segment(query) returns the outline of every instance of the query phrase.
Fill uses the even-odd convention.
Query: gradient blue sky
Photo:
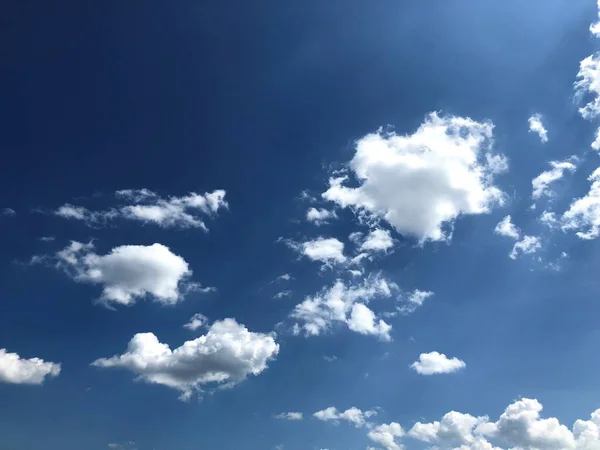
[[[575,88],[581,62],[600,48],[589,26],[599,18],[594,0],[432,0],[176,1],[139,1],[8,1],[3,4],[0,31],[0,194],[0,231],[0,349],[19,356],[24,365],[33,357],[60,364],[60,373],[31,384],[2,374],[10,369],[0,353],[0,450],[136,449],[141,450],[247,449],[270,450],[440,448],[483,449],[482,438],[501,448],[590,450],[600,448],[578,440],[572,424],[600,407],[599,361],[600,325],[599,242],[576,236],[599,218],[589,209],[574,224],[566,213],[591,189],[589,177],[600,164],[592,144],[599,121],[578,111],[599,93],[586,86]],[[505,194],[481,214],[461,208],[440,226],[454,231],[443,241],[402,227],[378,213],[366,214],[363,204],[348,207],[322,197],[333,175],[347,173],[349,186],[361,186],[349,165],[364,137],[382,128],[411,137],[435,110],[442,121],[470,117],[474,123],[495,125],[486,147],[507,158],[508,170],[494,175],[492,184]],[[213,323],[233,318],[258,339],[273,339],[278,347],[261,369],[227,389],[205,383],[185,402],[177,389],[143,381],[132,369],[92,367],[91,362],[123,353],[134,334],[151,332],[173,349],[212,330]],[[104,285],[80,274],[82,259],[71,268],[56,255],[72,241],[94,244],[88,255],[103,256],[122,246],[164,245],[186,262],[194,275],[181,281],[174,305],[162,304],[151,291],[129,306],[98,304]],[[334,323],[314,337],[293,331],[295,307],[340,280],[348,286],[378,276],[397,286],[389,297],[376,295],[367,306],[391,327],[388,337],[352,331],[346,323]],[[116,190],[148,188],[164,199],[224,190],[228,207],[200,217],[209,229],[152,223],[147,220],[67,218],[58,214],[66,203],[100,215],[121,206]],[[424,440],[409,432],[417,421],[431,423],[452,410],[478,417],[487,415],[495,431]],[[554,433],[542,419],[507,418],[519,431],[509,434],[499,415],[522,397],[543,403],[542,418],[555,417],[569,429]],[[395,242],[389,248],[353,265],[349,260],[357,251],[350,233],[386,229]],[[410,172],[392,172],[377,195],[387,199],[417,198],[425,206],[437,199],[411,188]],[[302,253],[304,244],[320,237],[343,241],[346,259],[325,267]],[[462,360],[466,367],[433,375],[419,374],[410,364],[432,351]],[[517,240],[494,232],[496,226],[507,214],[523,235],[539,238],[540,249],[509,258]],[[571,161],[574,167],[549,185],[550,194],[534,202],[532,180],[551,168],[550,161]],[[378,412],[359,424],[343,418],[322,420],[312,414],[332,406],[343,412],[351,407]],[[416,290],[435,293],[411,314],[390,314]],[[399,423],[406,434],[387,444],[375,435],[386,424]],[[310,207],[333,211],[337,217],[320,226],[305,218]],[[529,130],[528,118],[540,113],[549,142]],[[192,332],[182,326],[197,312],[207,317],[207,325]],[[424,173],[423,184],[441,179],[453,171],[441,162],[438,173]],[[183,291],[190,281],[215,288],[213,292]],[[276,419],[276,414],[302,412],[303,420]],[[399,199],[399,216],[419,224]],[[540,223],[543,210],[556,213],[554,224]],[[436,152],[432,158],[442,158],[447,148],[433,141]],[[134,258],[137,273],[147,267]],[[293,279],[272,282],[285,273]],[[590,74],[600,81],[600,68]]]

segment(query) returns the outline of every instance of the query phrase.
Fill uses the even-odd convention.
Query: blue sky
[[[251,450],[459,449],[596,450],[600,448],[599,313],[600,159],[600,107],[599,4],[591,0],[322,1],[204,2],[8,2],[0,31],[1,145],[0,360],[0,449]]]

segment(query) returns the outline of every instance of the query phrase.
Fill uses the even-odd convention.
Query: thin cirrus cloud
[[[77,282],[101,285],[102,289],[101,301],[109,304],[132,305],[138,300],[148,297],[157,302],[170,305],[177,303],[190,291],[198,291],[207,292],[215,288],[203,288],[200,284],[189,281],[192,272],[187,263],[182,257],[175,254],[167,247],[157,243],[148,246],[138,245],[128,245],[116,247],[103,256],[95,252],[94,244],[74,241],[53,256],[33,257],[32,262],[49,263],[62,270]]]
[[[57,377],[61,371],[61,364],[53,362],[45,361],[36,357],[27,359],[20,356],[16,353],[12,353],[3,348],[0,351],[0,382],[4,383],[15,384],[42,385],[47,378]]]
[[[200,228],[207,232],[208,228],[204,221],[204,217],[213,217],[220,209],[228,208],[228,204],[225,200],[226,191],[222,190],[217,190],[203,194],[191,193],[185,196],[163,198],[148,189],[138,190],[120,190],[115,193],[115,197],[124,204],[106,210],[94,211],[81,206],[66,204],[57,209],[54,214],[65,219],[80,220],[91,226],[98,226],[117,219],[128,220],[154,224],[164,228]]]
[[[126,350],[123,354],[96,360],[91,365],[101,368],[122,368],[131,371],[140,379],[150,383],[159,384],[179,391],[181,400],[189,400],[194,392],[201,393],[204,386],[230,387],[242,381],[251,375],[258,375],[267,369],[269,361],[275,358],[279,351],[279,345],[275,341],[274,335],[252,332],[243,325],[238,323],[233,319],[225,319],[213,323],[205,334],[172,350],[167,344],[161,343],[153,333],[138,333],[130,341]]]
[[[372,300],[390,298],[395,292],[399,292],[398,286],[379,275],[373,275],[365,278],[359,283],[346,282],[338,279],[332,286],[324,288],[316,294],[308,297],[294,308],[290,315],[295,322],[293,330],[295,334],[303,334],[307,336],[317,336],[332,330],[334,326],[344,325],[350,330],[363,335],[373,335],[384,341],[391,341],[390,332],[392,327],[371,310],[367,305]]]
[[[528,119],[529,127],[529,131],[534,133],[538,135],[542,143],[548,142],[548,132],[543,123],[541,114],[535,113]]]
[[[363,137],[357,141],[355,154],[348,164],[348,172],[359,182],[357,187],[348,187],[349,175],[330,177],[329,188],[321,195],[324,199],[335,203],[342,208],[352,208],[362,219],[387,221],[400,234],[417,238],[422,243],[429,241],[441,241],[450,239],[452,225],[460,215],[488,213],[494,206],[504,204],[505,194],[493,184],[495,175],[507,170],[506,157],[492,152],[493,123],[481,123],[468,118],[453,116],[442,116],[432,112],[414,134],[402,136],[392,132],[386,133],[381,130]]]
[[[420,355],[418,360],[411,364],[411,367],[418,373],[422,375],[429,375],[453,373],[463,370],[466,366],[465,362],[455,357],[450,358],[445,355],[435,351],[428,353],[423,353]]]
[[[377,410],[367,410],[363,411],[359,408],[353,407],[340,412],[334,407],[330,407],[316,412],[312,415],[317,419],[324,422],[332,422],[337,423],[341,421],[345,421],[353,425],[357,428],[360,428],[369,425],[369,419],[377,414]]]
[[[299,412],[284,412],[286,413],[281,413],[276,415],[275,418],[280,420],[284,420],[295,421],[303,420],[303,413]]]

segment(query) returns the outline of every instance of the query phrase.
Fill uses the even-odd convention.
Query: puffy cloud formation
[[[463,361],[455,357],[449,358],[445,355],[435,351],[432,352],[420,354],[419,359],[409,366],[412,368],[418,373],[422,375],[429,375],[451,373],[458,372],[466,367],[466,363]]]
[[[64,218],[84,221],[89,225],[99,225],[115,219],[123,219],[155,224],[167,228],[200,228],[206,231],[207,227],[200,216],[213,216],[220,209],[229,207],[224,197],[226,193],[223,189],[203,194],[191,193],[185,196],[177,197],[162,198],[157,194],[147,189],[139,190],[119,190],[114,194],[118,199],[127,203],[111,209],[100,211],[92,211],[80,206],[66,204],[60,207],[55,211],[56,215]]]
[[[475,442],[476,438],[473,434],[474,428],[483,423],[484,424],[488,422],[488,417],[475,417],[467,414],[451,411],[443,416],[442,420],[429,423],[416,422],[407,434],[413,438],[431,444],[469,445]]]
[[[500,235],[512,238],[518,240],[520,236],[520,230],[512,223],[510,215],[507,215],[497,224],[494,230],[494,233]]]
[[[348,167],[359,185],[351,187],[347,176],[331,178],[329,188],[322,197],[339,205],[355,209],[361,217],[373,220],[384,219],[401,234],[415,237],[421,242],[446,240],[450,238],[453,222],[462,214],[480,214],[489,212],[494,205],[503,203],[504,195],[493,183],[494,175],[507,169],[506,158],[491,152],[493,125],[489,123],[480,123],[468,118],[452,116],[441,116],[432,112],[414,134],[402,136],[381,131],[367,135],[357,141],[355,154]]]
[[[580,98],[588,97],[589,101],[579,108],[579,113],[586,119],[590,120],[600,114],[600,53],[596,53],[585,58],[580,62],[580,66],[575,85],[576,96]]]
[[[548,133],[542,122],[542,118],[541,114],[537,113],[531,116],[528,120],[529,126],[529,131],[536,133],[539,137],[542,143],[546,143],[548,140]]]
[[[369,425],[368,419],[376,415],[378,413],[374,410],[369,410],[363,411],[355,407],[352,407],[342,412],[338,411],[336,407],[329,407],[323,410],[318,411],[313,414],[314,417],[322,421],[331,421],[333,422],[346,421],[354,425],[355,427],[360,428],[366,425]]]
[[[313,240],[300,243],[291,240],[279,239],[284,242],[291,248],[311,260],[323,263],[323,267],[331,267],[337,264],[342,264],[348,260],[344,254],[344,243],[335,238],[324,238],[320,237]]]
[[[40,385],[48,378],[57,377],[61,371],[61,363],[48,362],[38,358],[32,358],[28,359],[22,358],[16,353],[10,353],[5,349],[0,349],[0,382],[15,384],[21,384]]]
[[[102,358],[92,362],[93,366],[104,368],[125,368],[136,374],[138,378],[150,383],[160,384],[181,391],[181,399],[188,400],[195,391],[201,391],[202,385],[211,384],[230,386],[241,382],[249,375],[258,375],[266,369],[269,361],[276,357],[279,351],[279,345],[275,342],[274,335],[252,332],[231,318],[212,323],[206,334],[187,342],[173,350],[166,344],[160,342],[153,333],[138,333],[131,339],[125,353],[107,358]]]
[[[72,241],[69,246],[56,254],[57,266],[63,269],[76,281],[102,285],[103,289],[101,300],[110,303],[131,305],[138,299],[148,296],[154,300],[166,304],[174,304],[181,300],[186,292],[193,290],[209,291],[213,288],[201,288],[199,284],[185,281],[193,274],[186,261],[181,257],[171,252],[168,247],[158,243],[148,246],[134,245],[120,246],[113,249],[107,255],[99,255],[94,252],[94,245]]]
[[[575,200],[570,206],[568,210],[562,215],[562,226],[563,230],[578,230],[576,233],[579,238],[584,239],[596,239],[600,233],[600,168],[598,168],[587,178],[591,183],[590,189],[585,196]]]
[[[382,447],[386,450],[400,450],[404,447],[397,440],[405,435],[403,428],[396,421],[391,423],[378,425],[372,428],[368,433],[368,438]]]
[[[377,316],[367,305],[372,300],[376,298],[388,298],[400,289],[396,284],[388,281],[380,276],[368,276],[360,283],[347,283],[338,279],[333,286],[324,289],[312,297],[308,297],[301,303],[296,306],[290,315],[292,319],[297,320],[293,330],[298,334],[302,332],[307,335],[318,335],[329,330],[336,324],[345,324],[351,330],[361,334],[378,336],[381,340],[390,340],[390,334],[391,326]]]
[[[328,223],[329,221],[337,218],[335,211],[331,211],[323,208],[318,208],[312,207],[307,210],[306,216],[306,220],[313,223],[317,225],[322,225]]]
[[[574,157],[568,159],[563,161],[551,161],[550,164],[552,169],[543,172],[532,180],[533,193],[532,196],[534,200],[539,199],[544,196],[551,197],[555,194],[550,188],[551,184],[561,179],[567,171],[572,173],[576,171],[576,166],[573,162],[578,160]]]
[[[525,235],[521,240],[515,243],[509,255],[510,258],[514,260],[518,258],[521,255],[525,255],[532,254],[536,252],[542,248],[541,243],[539,237],[533,236]]]
[[[303,420],[303,414],[300,412],[287,412],[285,413],[281,413],[276,415],[275,418],[277,419],[294,421]]]
[[[379,252],[384,252],[390,249],[394,246],[394,241],[389,230],[382,229],[380,228],[376,228],[369,233],[364,240],[360,245],[359,250],[364,251]]]

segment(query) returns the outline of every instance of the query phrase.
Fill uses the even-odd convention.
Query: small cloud
[[[11,217],[16,215],[16,211],[14,209],[10,208],[4,208],[1,213],[2,213],[3,216]]]
[[[45,242],[50,242],[55,240],[55,237],[53,236],[43,236],[39,238],[40,241]]]
[[[422,375],[428,375],[452,373],[462,370],[466,367],[466,363],[458,358],[449,358],[445,355],[435,351],[428,353],[422,353],[419,357],[418,361],[415,361],[410,367],[414,369],[418,373]]]
[[[291,290],[286,290],[276,293],[273,298],[276,299],[280,299],[282,298],[291,296],[292,292]]]
[[[330,211],[323,208],[318,209],[313,207],[308,209],[306,216],[306,220],[318,226],[321,225],[327,224],[329,221],[337,218],[335,211]]]
[[[285,273],[285,274],[279,276],[274,280],[270,283],[282,282],[286,281],[290,281],[294,279],[289,273]]]
[[[338,357],[334,355],[330,356],[326,355],[322,358],[326,361],[330,363],[335,361],[339,358]]]
[[[208,318],[202,314],[200,313],[195,313],[190,319],[187,323],[182,326],[190,331],[194,331],[202,327],[208,322]]]
[[[525,255],[532,254],[536,252],[542,248],[541,243],[539,237],[525,235],[523,239],[515,243],[512,250],[509,255],[510,259],[516,260],[519,256]]]
[[[284,420],[295,421],[303,420],[303,413],[299,412],[284,412],[286,413],[281,413],[276,415],[275,418],[280,420]]]
[[[518,240],[520,235],[520,230],[512,223],[510,215],[505,216],[496,226],[493,233],[503,236],[509,237]]]
[[[543,124],[541,114],[537,113],[533,115],[528,119],[529,125],[529,132],[533,132],[538,135],[542,143],[546,143],[548,140],[548,134],[546,129]]]

